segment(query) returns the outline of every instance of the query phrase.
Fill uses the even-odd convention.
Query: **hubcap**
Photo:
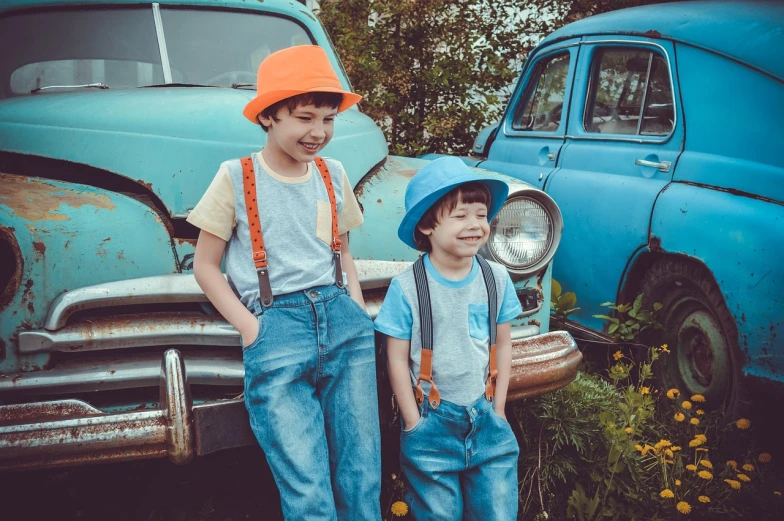
[[[672,321],[672,325],[677,327],[677,343],[675,352],[677,373],[677,378],[687,389],[681,389],[689,394],[701,394],[705,396],[709,405],[716,407],[722,404],[731,385],[731,363],[729,349],[720,325],[712,313],[701,305],[696,309],[690,305],[691,310],[683,314],[679,324]]]

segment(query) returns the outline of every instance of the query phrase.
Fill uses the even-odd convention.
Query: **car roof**
[[[3,0],[0,4],[0,12],[27,8],[50,7],[63,7],[85,5],[150,5],[155,2],[164,5],[185,5],[211,7],[224,7],[244,9],[282,12],[305,11],[309,18],[316,20],[312,13],[298,1],[290,0],[260,0],[256,1],[242,0]]]
[[[564,39],[594,35],[637,35],[649,38],[663,38],[705,49],[731,58],[751,66],[784,81],[784,2],[764,1],[697,1],[658,4],[629,8],[588,17],[567,25],[553,32],[541,42],[540,47]]]

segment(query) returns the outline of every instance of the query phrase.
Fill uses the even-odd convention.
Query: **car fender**
[[[16,346],[18,331],[43,327],[49,305],[56,297],[71,289],[107,282],[177,272],[170,235],[162,219],[148,206],[126,195],[85,185],[0,173],[0,185],[4,186],[0,200],[0,240],[4,241],[3,250],[10,252],[15,260],[10,275],[0,309],[0,339],[5,356],[0,355],[0,374],[45,367],[48,355],[19,355]]]
[[[784,263],[779,261],[784,255],[784,205],[759,198],[741,196],[725,190],[714,189],[683,183],[672,183],[659,196],[652,215],[649,250],[656,253],[681,255],[697,260],[711,271],[737,324],[740,347],[746,355],[744,373],[776,381],[784,381],[784,337],[780,336],[784,322],[781,308],[784,301]],[[705,223],[720,223],[706,227]]]

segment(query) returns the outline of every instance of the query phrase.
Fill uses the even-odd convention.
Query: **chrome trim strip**
[[[68,325],[57,331],[42,330],[19,331],[19,352],[25,354],[53,352],[88,352],[158,346],[217,346],[231,348],[239,348],[241,344],[240,335],[230,324],[218,316],[190,313],[153,313],[148,315],[140,314],[101,317]],[[380,310],[384,295],[381,290],[372,290],[365,293],[365,301],[369,316],[374,319]]]
[[[136,354],[132,357],[102,357],[90,360],[66,361],[51,369],[4,375],[0,378],[0,394],[48,395],[81,393],[110,390],[150,387],[158,387],[161,373],[161,355],[156,353]],[[183,357],[188,376],[188,383],[192,385],[235,386],[243,386],[244,370],[240,349],[224,350],[220,352],[202,353],[183,353]]]
[[[168,84],[172,83],[172,77],[171,70],[162,22],[159,3],[153,3],[152,8],[156,32],[161,59],[162,68],[164,79],[164,83]]]
[[[208,316],[196,313],[156,313],[148,315],[127,315],[102,317],[68,325],[57,331],[40,330],[20,331],[18,338],[19,352],[26,354],[44,352],[79,352],[134,348],[153,346],[186,345],[201,345],[239,347],[241,343],[239,334],[228,322],[218,316]]]
[[[186,464],[194,455],[191,414],[192,406],[184,365],[179,351],[169,349],[158,364],[158,378],[161,391],[161,408],[156,410],[138,411],[116,414],[104,414],[86,403],[75,400],[68,400],[7,406],[0,406],[0,470],[13,469],[52,468],[84,464],[134,460],[167,456],[175,464]],[[13,418],[15,423],[1,422],[5,418]]]
[[[48,331],[56,331],[63,328],[72,314],[82,310],[121,305],[200,303],[208,301],[192,274],[172,274],[112,282],[75,289],[67,292],[56,298],[50,307],[44,326]],[[408,267],[412,263],[369,260],[355,260],[359,280],[363,291],[387,286],[393,277]]]
[[[511,327],[511,338],[513,342],[517,340],[521,340],[539,335],[540,331],[539,326],[533,325],[525,325],[523,326],[515,326]]]
[[[636,40],[595,40],[579,42],[581,45],[610,44],[625,44],[629,46],[650,46],[658,48],[663,54],[667,61],[673,104],[674,118],[671,132],[665,136],[652,136],[645,139],[639,138],[625,138],[607,137],[607,135],[591,133],[585,136],[574,136],[566,135],[567,139],[578,140],[595,140],[608,141],[631,142],[640,144],[649,143],[664,143],[670,140],[674,133],[677,126],[678,118],[678,109],[675,98],[675,92],[673,76],[673,64],[667,51],[662,45],[656,43]],[[581,126],[585,132],[584,123],[585,115],[588,109],[588,93],[586,91],[583,110],[580,115],[581,119]],[[589,85],[589,89],[593,86]]]

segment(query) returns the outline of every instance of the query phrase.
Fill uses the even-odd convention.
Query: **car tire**
[[[655,301],[663,306],[657,317],[664,329],[650,334],[646,340],[656,345],[667,344],[670,352],[660,358],[654,369],[655,378],[663,389],[678,388],[686,397],[701,393],[707,399],[704,408],[723,408],[725,421],[731,421],[746,414],[751,409],[742,375],[743,356],[739,348],[736,324],[711,273],[702,265],[681,259],[665,258],[654,264],[641,279],[638,293],[644,293],[645,308],[650,309]]]

